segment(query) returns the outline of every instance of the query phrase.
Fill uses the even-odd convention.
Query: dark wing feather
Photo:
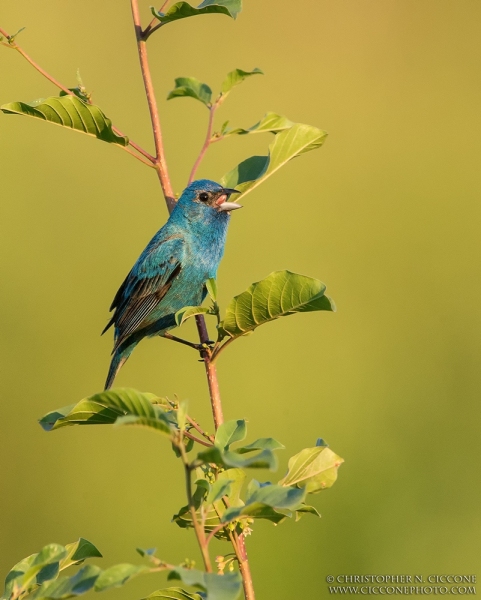
[[[116,329],[116,341],[114,351],[130,335],[140,328],[144,327],[149,316],[169,290],[173,282],[180,272],[183,246],[181,238],[171,237],[149,248],[141,256],[119,289],[112,303],[111,310],[116,309],[103,334],[110,326],[115,325]]]
[[[155,309],[171,287],[172,283],[179,274],[181,270],[181,265],[177,264],[170,274],[167,280],[161,285],[158,284],[158,278],[149,281],[147,286],[146,282],[141,280],[141,284],[138,291],[134,296],[130,296],[130,301],[124,303],[117,309],[118,313],[118,319],[116,318],[115,323],[118,333],[115,345],[114,350],[130,335],[136,331],[141,325],[145,327],[145,322],[148,318],[149,314]]]

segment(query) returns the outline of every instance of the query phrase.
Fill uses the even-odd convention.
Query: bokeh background
[[[266,76],[252,78],[235,90],[218,115],[218,127],[228,117],[235,126],[251,126],[269,109],[330,132],[324,148],[297,159],[246,198],[244,209],[234,214],[219,278],[221,304],[276,269],[286,268],[323,279],[338,307],[338,313],[304,315],[272,323],[233,345],[218,363],[226,418],[248,418],[251,439],[269,434],[284,442],[279,478],[290,456],[322,436],[345,460],[335,487],[313,498],[323,517],[275,527],[260,522],[248,544],[259,599],[327,598],[326,574],[348,573],[477,573],[480,552],[479,465],[480,318],[480,206],[481,4],[475,0],[300,0],[296,3],[248,1],[236,23],[224,16],[200,17],[169,25],[150,40],[149,49],[174,187],[181,192],[204,135],[207,111],[192,99],[164,102],[176,76],[194,76],[218,89],[225,74],[233,68],[263,68]],[[158,546],[160,555],[173,563],[198,556],[194,537],[169,521],[184,501],[182,475],[165,441],[146,431],[108,428],[71,428],[47,434],[36,424],[40,416],[101,389],[109,362],[111,335],[100,337],[113,295],[143,247],[167,216],[154,173],[113,146],[35,120],[11,116],[0,116],[1,246],[1,414],[0,573],[49,542],[67,543],[83,536],[97,544],[105,556],[101,564],[138,561],[134,548]],[[148,118],[127,1],[82,1],[2,1],[0,24],[10,32],[27,25],[18,43],[65,85],[74,85],[77,67],[98,105],[134,140],[152,149]],[[189,399],[192,413],[206,423],[210,418],[202,366],[189,349],[156,338],[142,343],[120,374],[117,384]],[[0,47],[0,103],[44,97],[57,92],[17,54]],[[233,138],[213,147],[198,175],[216,179],[242,159],[267,149],[269,136]],[[134,600],[164,585],[164,574],[139,579],[103,597]],[[182,334],[194,337],[190,324]],[[145,21],[149,2],[142,2]]]

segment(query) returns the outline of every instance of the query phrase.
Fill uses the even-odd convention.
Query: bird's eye
[[[199,199],[203,202],[204,202],[208,201],[209,197],[210,196],[206,193],[204,192],[199,195]]]

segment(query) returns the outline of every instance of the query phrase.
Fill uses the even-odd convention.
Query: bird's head
[[[227,215],[231,211],[242,207],[240,205],[229,201],[231,194],[239,193],[237,190],[223,187],[218,183],[205,179],[190,183],[179,198],[178,205],[192,212],[198,213],[200,215],[210,213],[211,215],[223,213]]]

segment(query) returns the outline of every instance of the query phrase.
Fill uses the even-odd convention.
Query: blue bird
[[[240,192],[222,186],[210,180],[200,180],[192,183],[184,190],[167,222],[154,236],[142,253],[116,294],[110,309],[115,311],[102,334],[114,324],[115,330],[113,354],[106,382],[105,390],[111,387],[118,372],[142,338],[158,335],[188,344],[167,332],[176,326],[175,313],[185,306],[196,306],[201,304],[207,294],[206,281],[210,278],[215,278],[223,253],[231,211],[240,208],[239,204],[228,201],[231,194]]]

